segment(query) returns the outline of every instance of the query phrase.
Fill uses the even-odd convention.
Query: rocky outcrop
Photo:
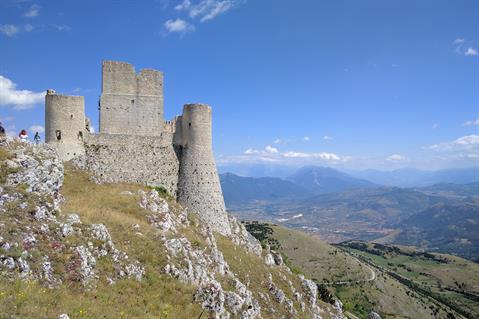
[[[170,209],[166,201],[158,196],[156,190],[148,193],[141,192],[140,206],[147,209],[149,222],[163,232],[162,242],[166,250],[169,261],[163,271],[183,282],[192,284],[196,286],[195,300],[201,304],[204,309],[213,313],[216,318],[228,318],[232,313],[243,318],[256,318],[260,313],[259,303],[253,298],[253,294],[248,289],[230,270],[228,263],[224,259],[222,252],[218,249],[215,236],[210,228],[204,225],[200,225],[200,232],[202,233],[205,247],[201,247],[198,243],[194,244],[179,231],[189,225],[187,210],[183,210],[176,214]],[[222,285],[217,281],[217,277],[226,277],[235,282],[235,287],[233,291],[224,290]],[[238,242],[242,242],[245,238],[237,234]]]
[[[381,319],[381,316],[377,313],[373,311],[371,311],[368,315],[368,317],[366,318],[371,319]]]
[[[298,278],[284,265],[280,254],[268,249],[263,251],[260,243],[246,231],[245,227],[232,216],[227,217],[231,232],[224,236],[210,228],[197,214],[182,207],[169,198],[162,198],[157,190],[123,191],[118,195],[132,197],[142,209],[135,210],[136,217],[148,222],[152,227],[138,224],[127,224],[128,229],[134,234],[144,237],[153,235],[155,240],[165,251],[161,262],[162,276],[170,276],[194,287],[192,299],[201,306],[209,318],[235,318],[250,319],[266,317],[289,318],[321,318],[321,314],[330,314],[330,318],[341,318],[339,308],[320,308],[315,283],[304,278]],[[0,277],[12,280],[19,278],[26,280],[34,280],[53,288],[61,284],[76,285],[83,289],[94,290],[100,280],[112,284],[123,278],[131,278],[140,281],[145,275],[145,266],[118,248],[106,224],[84,222],[78,213],[64,214],[59,209],[64,200],[59,191],[63,183],[63,166],[52,149],[47,146],[32,146],[27,144],[15,146],[10,151],[12,156],[3,163],[11,168],[0,188]],[[235,273],[228,262],[243,262],[231,256],[231,251],[222,251],[219,247],[231,247],[243,257],[253,262],[251,268]],[[251,280],[250,275],[257,271],[261,273],[260,280]],[[68,313],[63,313],[59,318],[68,318]]]
[[[3,250],[0,254],[0,275],[12,279],[19,278],[39,281],[48,286],[52,287],[67,281],[78,282],[90,289],[94,287],[99,276],[96,270],[98,258],[108,258],[116,271],[105,274],[112,283],[118,278],[131,277],[140,280],[144,274],[143,266],[137,261],[130,261],[127,254],[116,248],[106,226],[102,224],[85,224],[76,213],[64,217],[60,213],[60,205],[63,201],[60,191],[64,176],[63,164],[58,158],[54,149],[46,145],[37,145],[9,143],[11,158],[6,160],[6,164],[11,168],[11,173],[7,175],[5,185],[0,187],[0,246]],[[71,256],[65,260],[59,260],[51,256]],[[55,271],[57,267],[66,270],[62,273]]]

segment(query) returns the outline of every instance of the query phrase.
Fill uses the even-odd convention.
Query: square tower
[[[133,66],[127,63],[112,61],[104,61],[102,65],[102,92],[100,100],[100,133],[115,134],[137,135],[142,136],[157,136],[161,134],[163,129],[163,117],[164,113],[163,96],[163,74],[159,71],[148,69],[142,69],[137,75]]]

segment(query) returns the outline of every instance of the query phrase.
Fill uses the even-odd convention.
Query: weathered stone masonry
[[[102,67],[102,92],[100,100],[100,124],[99,135],[87,132],[83,97],[58,95],[52,90],[47,90],[46,101],[46,142],[57,147],[60,157],[66,161],[80,156],[86,169],[90,170],[98,182],[131,182],[164,187],[182,204],[191,209],[200,213],[200,217],[215,230],[226,235],[231,233],[212,149],[211,121],[212,117],[211,107],[204,104],[188,104],[184,106],[183,114],[170,121],[164,121],[163,92],[163,73],[148,69],[136,73],[132,65],[120,62],[104,61]]]

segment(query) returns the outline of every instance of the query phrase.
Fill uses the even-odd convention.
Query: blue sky
[[[184,102],[201,102],[210,104],[214,110],[214,149],[219,165],[266,163],[282,165],[298,165],[313,164],[353,169],[414,167],[425,169],[478,166],[479,156],[479,1],[358,1],[216,0],[124,1],[90,0],[50,1],[0,0],[0,117],[11,133],[44,125],[43,91],[50,87],[61,93],[85,96],[87,114],[97,126],[102,60],[109,59],[130,62],[138,69],[146,67],[162,70],[165,74],[165,112],[167,120],[181,112]]]

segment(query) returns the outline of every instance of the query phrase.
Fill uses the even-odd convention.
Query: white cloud
[[[30,18],[37,17],[39,15],[40,7],[38,5],[34,4],[24,13],[24,17]]]
[[[272,142],[275,144],[278,144],[282,143],[282,140],[280,139],[276,139]]]
[[[477,56],[478,54],[478,53],[477,49],[470,47],[465,51],[464,55],[469,56]]]
[[[322,137],[322,139],[328,141],[329,140],[333,140],[333,137],[326,135]]]
[[[458,54],[468,56],[476,56],[479,54],[477,49],[470,46],[471,42],[472,41],[466,41],[466,39],[462,38],[458,38],[453,41],[453,43],[455,46],[455,52]]]
[[[264,155],[269,154],[278,154],[279,152],[280,151],[276,148],[269,145],[262,150],[259,150],[251,148],[247,149],[244,153],[244,154],[249,155],[256,154],[260,154]]]
[[[5,24],[0,26],[0,33],[1,33],[8,37],[12,37],[16,35],[16,34],[20,32],[19,28],[17,26],[9,24]]]
[[[388,157],[387,158],[388,161],[397,162],[408,161],[408,158],[402,155],[398,154],[393,154]]]
[[[263,162],[294,163],[296,162],[307,163],[327,162],[332,164],[349,161],[351,158],[347,156],[340,156],[334,153],[322,152],[311,153],[294,151],[289,151],[283,152],[276,148],[269,145],[262,149],[256,149],[250,148],[244,151],[243,155],[237,156],[230,156],[222,159],[222,162],[235,162],[240,163]]]
[[[318,153],[314,153],[294,152],[287,152],[282,155],[287,158],[302,158],[319,159],[329,161],[342,161],[343,159],[339,156],[333,153],[322,152]]]
[[[265,151],[268,153],[273,153],[271,154],[278,153],[279,153],[278,149],[269,145],[265,147]]]
[[[427,149],[438,151],[479,151],[479,135],[473,135],[464,136],[457,139],[453,141],[436,144],[427,147]]]
[[[479,118],[477,118],[476,120],[466,121],[464,124],[463,122],[463,126],[474,126],[479,125]]]
[[[30,32],[34,30],[34,26],[33,26],[30,24],[26,24],[24,27],[25,32]]]
[[[241,1],[239,0],[201,0],[193,3],[189,0],[185,0],[174,8],[179,11],[186,11],[191,18],[199,18],[201,22],[204,22],[212,19],[228,11]]]
[[[43,126],[39,125],[34,125],[30,127],[30,132],[36,133],[34,132],[43,133],[45,132],[45,128]]]
[[[0,75],[0,106],[12,106],[16,109],[26,109],[31,107],[36,104],[40,103],[44,100],[45,92],[34,92],[27,90],[16,90],[16,84],[9,79]]]
[[[173,32],[182,33],[190,32],[195,30],[195,27],[189,23],[184,20],[180,19],[170,19],[165,22],[164,25],[167,31],[173,33]]]
[[[71,27],[67,25],[61,24],[62,25],[53,24],[50,26],[58,31],[62,32],[63,31],[70,31],[71,29]]]
[[[307,141],[306,142],[310,141],[310,137],[308,136],[304,136],[303,139],[303,141]]]

